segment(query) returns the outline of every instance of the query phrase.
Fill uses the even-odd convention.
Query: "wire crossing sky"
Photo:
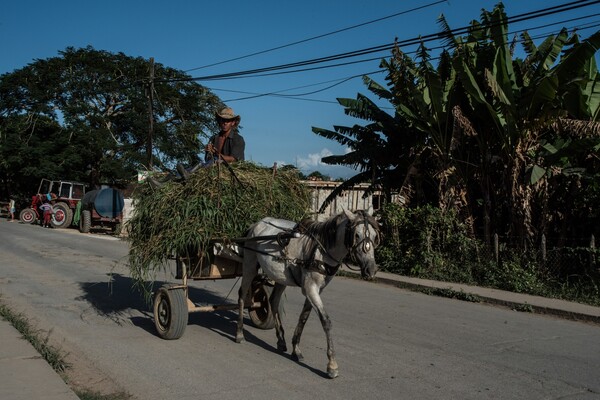
[[[90,2],[67,0],[56,2],[32,0],[26,2],[4,2],[0,29],[0,75],[26,66],[36,60],[56,57],[67,47],[87,47],[148,59],[188,73],[202,70],[202,76],[189,75],[210,89],[242,116],[241,132],[247,142],[246,157],[265,166],[295,164],[306,174],[316,170],[335,178],[353,176],[357,171],[321,164],[322,156],[345,153],[348,149],[312,133],[311,126],[332,129],[334,125],[352,125],[365,123],[345,115],[336,98],[355,98],[358,92],[378,101],[362,84],[362,76],[367,75],[385,85],[379,61],[388,57],[396,40],[406,54],[413,54],[422,40],[430,48],[433,60],[444,44],[438,17],[443,14],[451,28],[458,34],[474,20],[479,20],[483,9],[491,11],[498,1],[482,0],[417,0],[401,2],[349,0],[286,2],[271,0],[256,2],[232,0],[227,3],[143,0]],[[511,36],[525,30],[538,42],[564,27],[587,37],[598,30],[600,22],[600,0],[563,1],[553,0],[538,1],[506,0],[503,5],[510,20],[509,29]]]

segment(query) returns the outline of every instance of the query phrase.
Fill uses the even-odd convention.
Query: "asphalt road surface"
[[[300,363],[277,351],[274,330],[265,331],[246,325],[246,342],[238,345],[234,340],[236,312],[193,313],[183,337],[167,342],[156,335],[150,308],[132,285],[127,266],[128,243],[108,236],[80,234],[77,230],[55,230],[1,220],[0,225],[0,296],[14,311],[22,313],[38,328],[49,332],[50,339],[77,360],[76,367],[95,371],[81,377],[96,385],[109,385],[125,390],[138,399],[216,399],[220,400],[261,399],[312,400],[323,399],[600,399],[600,326],[514,311],[487,305],[430,296],[384,285],[337,276],[322,295],[331,318],[340,376],[332,381],[326,377],[325,336],[314,312],[306,325],[301,345],[306,360]],[[236,301],[238,280],[194,282],[189,295],[196,303],[217,304]],[[286,290],[284,321],[288,346],[304,299],[296,287]],[[158,280],[176,282],[167,271]]]

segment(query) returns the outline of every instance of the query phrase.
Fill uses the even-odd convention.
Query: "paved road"
[[[361,399],[368,398],[391,399],[538,399],[557,398],[600,399],[600,326],[545,316],[516,312],[487,305],[429,296],[393,287],[337,277],[322,296],[333,322],[340,377],[334,380],[325,379],[326,354],[324,334],[314,314],[305,328],[302,344],[305,360],[301,365],[276,351],[274,332],[248,328],[245,345],[233,342],[236,312],[192,314],[185,335],[180,340],[166,341],[156,337],[149,308],[132,288],[126,266],[127,244],[111,238],[79,234],[75,231],[51,230],[33,226],[0,223],[0,296],[14,309],[25,314],[40,328],[50,331],[51,338],[80,361],[99,371],[98,378],[126,390],[139,399],[276,399]],[[201,303],[220,303],[236,296],[236,280],[195,282],[191,292],[192,299]],[[286,297],[284,322],[289,340],[303,300],[297,289],[288,289]],[[168,272],[158,279],[170,280]]]

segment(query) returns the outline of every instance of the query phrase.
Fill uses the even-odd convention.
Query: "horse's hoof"
[[[303,355],[301,353],[297,353],[296,352],[292,353],[292,358],[293,360],[298,362],[302,362],[304,359]]]
[[[328,376],[330,379],[334,379],[334,378],[338,377],[339,374],[338,369],[329,369],[328,367]]]
[[[283,352],[287,352],[287,348],[286,344],[278,344],[277,349],[278,347],[278,351]]]
[[[243,337],[237,336],[236,335],[236,340],[235,338],[236,343],[241,343],[245,342],[245,338],[242,336]]]

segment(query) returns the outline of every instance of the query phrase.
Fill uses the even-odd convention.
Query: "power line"
[[[373,20],[337,30],[287,44],[241,56],[191,69],[183,72],[189,72],[235,61],[278,50],[322,38],[371,24],[423,9],[440,3],[447,2],[447,0],[439,0],[434,2],[390,15]]]
[[[261,73],[284,70],[303,66],[323,63],[348,58],[385,51],[389,51],[395,46],[408,46],[442,39],[445,35],[441,33],[434,33],[389,44],[381,45],[355,51],[337,54],[335,55],[286,64],[243,71],[189,78],[157,80],[163,82],[186,81],[199,81],[216,80],[238,78],[245,76],[256,76]],[[590,0],[579,0],[559,5],[516,15],[511,17],[507,17],[506,24],[520,22],[560,13],[600,3],[600,0],[588,1]],[[450,30],[445,34],[455,36],[472,32],[477,29],[470,25]],[[309,70],[320,69],[318,68],[307,68],[300,70],[295,70],[295,72],[301,72]],[[347,65],[364,61],[336,64],[335,66]],[[487,29],[484,26],[478,29]]]
[[[251,78],[270,76],[290,74],[295,73],[304,72],[327,69],[356,64],[368,62],[381,59],[381,57],[370,58],[346,62],[312,67],[308,67],[299,69],[287,70],[275,72],[255,73],[251,75],[239,76],[233,76],[220,78],[217,80],[223,80],[238,79],[248,77],[253,77]],[[439,49],[447,46],[437,46],[428,50]],[[549,26],[553,24],[547,24],[539,27],[540,28]],[[406,52],[408,54],[415,53],[416,51]],[[530,30],[534,29],[538,29],[538,27],[530,28]],[[525,31],[526,30],[521,30],[517,32]],[[597,13],[592,15],[598,15]]]
[[[279,97],[300,100],[327,102],[326,101],[311,99],[303,99],[299,97],[323,92],[348,81],[362,76],[385,72],[386,70],[382,69],[380,70],[353,75],[349,77],[312,84],[266,93],[257,93],[213,88],[209,88],[210,90],[234,93],[247,94],[248,96],[225,100],[225,102],[231,102],[269,96]],[[530,28],[507,32],[507,35],[512,35],[527,31],[531,31],[544,28],[549,26],[562,24],[566,22],[571,22],[600,15],[600,13],[588,15],[584,17],[573,18],[548,24],[540,25]],[[312,86],[317,86],[335,81],[336,83],[321,89],[310,92],[285,95],[280,93]],[[591,29],[600,26],[600,21],[596,20],[582,25],[568,27],[567,30],[576,30],[578,31]],[[531,37],[532,40],[540,39],[559,32],[557,30],[539,34]],[[427,50],[437,50],[442,49],[447,46],[436,46]],[[277,74],[300,72],[298,69],[293,71],[281,72]],[[336,65],[317,67],[320,68],[328,68],[338,66]],[[413,54],[418,51],[412,51],[410,52],[405,52],[405,54]],[[374,59],[367,59],[360,62],[372,61]],[[439,57],[433,57],[431,60],[439,59]],[[329,103],[337,104],[337,102],[330,101]],[[270,74],[258,75],[265,76]],[[523,42],[522,39],[517,42]]]

